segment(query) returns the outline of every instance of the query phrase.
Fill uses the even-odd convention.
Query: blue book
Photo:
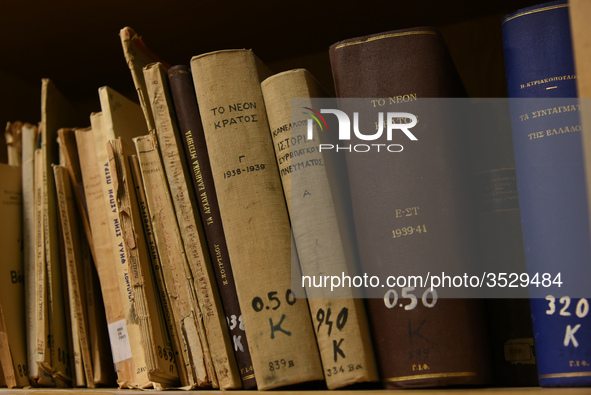
[[[591,241],[581,138],[580,108],[576,99],[576,79],[570,32],[568,2],[555,1],[520,10],[503,19],[503,40],[511,117],[524,245],[529,276],[532,317],[539,379],[542,386],[591,386],[591,314],[589,310],[591,287]]]

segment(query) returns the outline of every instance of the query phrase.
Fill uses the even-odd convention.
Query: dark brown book
[[[168,75],[172,94],[179,125],[179,133],[185,152],[185,159],[190,170],[193,189],[198,206],[209,249],[212,259],[217,284],[233,341],[244,389],[251,389],[256,387],[256,380],[242,320],[242,315],[237,295],[218,204],[202,125],[190,68],[186,66],[180,65],[169,68]]]
[[[487,271],[509,274],[508,279],[515,285],[515,274],[527,273],[523,244],[511,128],[508,124],[508,109],[504,100],[486,100],[473,104],[470,118],[475,120],[475,125],[469,139],[470,146],[473,195],[478,231],[478,240],[480,260]],[[526,386],[539,386],[538,380],[530,305],[527,288],[499,288],[495,293],[490,295],[486,303],[490,334],[491,352],[495,376],[494,385],[503,387]]]
[[[386,132],[374,141],[361,140],[356,136],[338,143],[354,147],[346,155],[357,237],[363,273],[378,276],[384,285],[387,275],[404,276],[427,276],[431,273],[467,271],[477,262],[476,242],[463,143],[455,128],[447,126],[443,111],[435,111],[420,98],[462,97],[465,92],[442,37],[435,28],[419,27],[351,39],[336,43],[330,49],[330,58],[340,110],[347,112],[353,109],[341,98],[360,98],[363,108],[359,119],[375,116],[369,111],[406,112],[416,116],[419,122],[413,125],[411,117],[401,123],[410,122],[410,133],[416,140],[396,129],[392,134],[388,141]],[[442,289],[417,282],[408,286],[373,288],[373,298],[368,299],[368,311],[382,383],[389,388],[401,388],[489,384],[491,374],[487,327],[482,300],[444,297]],[[391,150],[374,150],[374,154],[358,153],[371,143],[386,144]],[[359,128],[367,135],[375,133],[378,125],[373,121],[361,124]]]

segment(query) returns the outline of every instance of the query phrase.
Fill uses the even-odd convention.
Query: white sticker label
[[[129,340],[126,324],[124,319],[119,321],[115,322],[108,325],[108,328],[113,358],[114,363],[116,364],[122,361],[132,358],[132,355]]]

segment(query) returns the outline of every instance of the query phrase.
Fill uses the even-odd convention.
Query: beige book
[[[76,129],[61,128],[58,132],[58,142],[63,160],[68,173],[77,208],[76,212],[84,233],[79,239],[80,245],[80,256],[82,267],[86,305],[86,315],[88,322],[88,334],[91,350],[92,364],[94,382],[88,382],[87,387],[93,387],[100,385],[112,385],[115,380],[111,354],[108,350],[109,346],[109,340],[105,329],[107,328],[106,318],[98,284],[98,276],[93,265],[91,254],[94,256],[92,239],[81,169],[76,139]],[[90,131],[90,127],[82,130]],[[77,359],[73,360],[78,363]]]
[[[277,74],[264,80],[261,84],[277,161],[281,176],[302,274],[306,276],[329,275],[344,275],[354,276],[356,264],[354,252],[351,247],[355,242],[344,218],[346,213],[342,211],[341,197],[348,192],[343,188],[338,189],[334,182],[338,177],[337,172],[343,172],[345,167],[328,167],[337,159],[317,150],[320,135],[312,140],[307,140],[305,107],[314,108],[312,98],[327,96],[309,72],[303,68]],[[326,295],[326,288],[318,296],[311,295],[313,288],[308,290],[310,310],[314,325],[326,382],[329,389],[339,388],[356,383],[378,381],[378,375],[363,300],[358,298],[348,289],[341,289],[333,295]],[[300,111],[292,113],[292,100],[296,98],[300,98],[298,105]],[[290,170],[294,167],[299,169],[294,176]],[[304,166],[311,163],[315,166]]]
[[[37,339],[38,347],[37,362],[40,368],[55,377],[58,386],[68,384],[71,380],[71,368],[69,364],[69,351],[66,324],[66,316],[64,296],[62,289],[63,284],[59,246],[59,224],[56,197],[55,182],[51,165],[59,163],[59,151],[57,143],[57,132],[59,128],[69,126],[77,126],[72,124],[78,121],[76,112],[71,105],[61,94],[50,80],[43,78],[41,94],[41,139],[43,181],[42,194],[43,221],[45,252],[45,290],[47,297],[46,307],[48,311],[47,317],[48,325],[37,323]]]
[[[259,81],[270,74],[251,50],[227,50],[196,56],[191,61],[192,72],[211,163],[211,167],[218,197],[221,216],[239,299],[244,308],[242,312],[255,373],[259,389],[269,389],[299,383],[324,379],[307,301],[296,297],[291,288],[291,234],[288,214],[274,153]]]
[[[80,168],[80,161],[77,148],[76,141],[75,129],[65,128],[60,128],[58,132],[57,140],[60,148],[60,156],[63,157],[63,163],[67,170],[73,190],[74,196],[79,218],[81,223],[91,250],[93,249],[92,237],[88,218],[88,214],[86,206],[82,175]]]
[[[144,68],[144,77],[147,86],[149,102],[152,107],[158,141],[175,211],[189,266],[193,276],[197,297],[202,315],[203,322],[210,351],[220,389],[234,389],[241,388],[242,384],[230,334],[217,286],[204,231],[188,180],[191,180],[187,167],[178,130],[165,67],[160,63],[154,63]]]
[[[130,101],[109,88],[104,87],[99,89],[99,96],[101,103],[102,115],[100,122],[92,123],[98,119],[91,118],[92,129],[96,158],[100,176],[99,181],[102,189],[103,203],[105,207],[107,227],[107,233],[110,237],[111,252],[119,290],[125,325],[121,322],[116,325],[110,324],[109,329],[111,341],[116,338],[120,338],[121,330],[126,329],[125,336],[130,347],[129,352],[126,357],[132,357],[134,369],[132,382],[128,383],[131,387],[147,388],[153,386],[154,382],[150,378],[147,364],[146,351],[142,344],[142,334],[137,315],[130,276],[128,252],[124,243],[116,201],[115,191],[112,181],[112,170],[110,169],[107,148],[108,141],[117,137],[123,132],[132,134],[134,130],[145,131],[145,123],[142,112],[138,105]],[[117,347],[113,345],[112,350],[114,358]],[[116,124],[117,131],[113,130]]]
[[[154,130],[154,120],[152,110],[148,100],[147,90],[142,71],[144,67],[151,63],[159,61],[158,57],[146,47],[141,38],[131,27],[124,27],[119,34],[126,62],[131,72],[132,77],[145,118],[149,130]]]
[[[22,163],[21,168],[22,172],[23,208],[22,212],[23,222],[23,254],[25,278],[30,279],[25,282],[25,304],[27,351],[27,361],[28,371],[30,374],[32,366],[36,366],[36,326],[35,311],[36,307],[35,288],[36,282],[34,281],[35,275],[35,205],[34,198],[35,192],[34,177],[35,169],[34,164],[36,140],[37,136],[37,127],[33,125],[27,125],[23,127],[21,139],[22,143]]]
[[[131,353],[131,347],[126,324],[124,307],[119,288],[119,283],[103,195],[100,170],[97,162],[93,130],[76,130],[76,138],[88,212],[94,247],[94,258],[102,294],[113,362],[116,371],[118,385],[123,388],[133,386],[136,372]],[[102,122],[102,113],[95,113],[90,116],[93,127],[98,127]]]
[[[93,128],[97,161],[101,169],[101,181],[112,241],[112,245],[117,247],[113,250],[117,262],[122,263],[116,265],[119,276],[121,297],[124,301],[126,309],[127,328],[131,339],[132,353],[136,367],[136,373],[141,374],[145,373],[151,384],[157,387],[167,383],[158,382],[156,376],[152,377],[147,365],[147,353],[152,352],[142,347],[142,331],[137,320],[133,297],[133,291],[130,280],[129,265],[129,254],[121,232],[119,215],[117,207],[114,186],[112,182],[113,170],[110,169],[107,147],[107,142],[120,137],[123,143],[132,146],[132,137],[147,133],[145,118],[140,106],[126,98],[111,88],[103,87],[98,90],[103,116],[103,128]],[[140,386],[149,385],[148,381]]]
[[[34,288],[34,324],[33,343],[29,343],[29,347],[33,346],[33,351],[34,357],[32,362],[29,362],[29,378],[32,383],[37,386],[55,386],[55,379],[50,373],[40,368],[38,362],[39,355],[49,354],[49,345],[46,339],[46,335],[49,331],[49,321],[48,316],[49,312],[46,285],[45,242],[43,200],[43,189],[44,181],[43,173],[44,163],[41,147],[34,150],[34,266],[33,270]]]
[[[152,380],[172,386],[178,386],[180,381],[172,343],[169,335],[164,311],[158,293],[151,265],[148,247],[143,232],[143,220],[136,196],[129,162],[129,158],[135,151],[132,147],[124,145],[121,138],[109,141],[107,146],[109,157],[109,166],[112,171],[113,182],[123,237],[128,254],[131,281],[133,289],[137,318],[139,322],[148,368]]]
[[[171,305],[166,291],[165,280],[152,227],[152,223],[148,209],[146,197],[141,175],[141,171],[137,155],[133,154],[128,159],[130,168],[131,176],[135,190],[135,198],[142,217],[142,222],[143,232],[148,249],[159,296],[164,313],[169,334],[174,350],[174,357],[183,389],[194,389],[197,385],[190,360],[186,360],[187,351],[183,350],[184,342],[178,333],[177,324],[171,309]]]
[[[8,122],[5,129],[5,137],[7,148],[8,164],[11,165],[17,166],[21,165],[22,155],[22,131],[24,124],[19,121],[14,122]]]
[[[168,187],[154,134],[150,134],[134,138],[146,199],[163,274],[166,291],[174,319],[177,323],[177,333],[180,339],[185,361],[192,361],[192,368],[198,387],[211,386],[216,387],[217,383],[214,369],[210,354],[198,304],[196,297],[192,275],[188,265]]]
[[[86,305],[86,294],[84,290],[84,279],[80,235],[80,226],[73,192],[67,169],[63,166],[53,166],[55,180],[65,257],[67,287],[69,299],[69,311],[71,323],[73,366],[73,385],[79,387],[85,386],[94,387],[94,381],[90,345],[88,321]]]
[[[25,308],[24,271],[21,248],[22,240],[22,176],[20,167],[0,163],[0,218],[2,218],[2,225],[0,229],[0,251],[2,251],[2,258],[0,262],[0,360],[6,383],[9,388],[28,386],[25,317]]]

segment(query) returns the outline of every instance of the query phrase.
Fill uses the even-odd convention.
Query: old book
[[[501,99],[475,101],[470,115],[465,116],[474,120],[474,127],[469,139],[470,145],[473,198],[477,222],[479,254],[479,258],[485,267],[497,273],[511,273],[511,282],[517,276],[526,272],[525,258],[522,238],[511,129],[508,123],[506,100]],[[522,292],[513,292],[515,288],[499,288],[486,301],[493,365],[495,374],[494,385],[502,387],[529,386],[538,386],[537,371],[530,305],[526,289],[521,288]]]
[[[46,305],[48,303],[46,294],[45,243],[44,221],[43,210],[43,156],[41,148],[36,148],[34,154],[34,266],[33,271],[34,287],[33,302],[34,308],[34,325],[30,326],[35,332],[32,334],[33,342],[28,343],[28,347],[33,346],[33,361],[29,361],[29,377],[32,384],[38,386],[55,386],[55,378],[48,372],[40,368],[37,362],[40,346],[43,351],[46,345],[44,341],[39,343],[38,338],[48,332],[48,314],[49,310]]]
[[[161,265],[166,292],[174,318],[177,323],[177,334],[181,340],[185,361],[192,362],[194,379],[200,387],[217,385],[216,376],[202,322],[200,317],[202,313],[199,308],[196,297],[192,275],[188,265],[181,237],[159,153],[156,141],[156,137],[152,134],[134,138],[148,209],[152,223],[152,227]]]
[[[145,118],[147,124],[148,130],[154,130],[154,119],[151,107],[148,101],[147,89],[142,70],[146,66],[151,63],[160,61],[158,57],[151,51],[147,47],[140,36],[130,27],[124,27],[119,34],[126,62],[131,72],[132,77]]]
[[[60,148],[60,152],[63,157],[64,165],[67,169],[71,184],[73,189],[75,201],[81,223],[91,250],[93,249],[92,238],[87,209],[79,157],[76,142],[76,135],[75,129],[65,128],[60,128],[58,132],[57,140]]]
[[[22,176],[20,167],[0,163],[0,215],[3,225],[0,230],[0,248],[2,252],[0,283],[0,360],[6,384],[9,388],[29,386],[28,374],[26,333],[25,324],[25,281],[21,247],[22,243]]]
[[[188,389],[196,388],[197,384],[192,368],[191,361],[186,359],[188,353],[187,346],[182,337],[179,336],[178,327],[171,309],[171,304],[167,295],[164,276],[150,217],[144,188],[141,175],[141,171],[137,156],[134,154],[128,158],[131,176],[135,190],[135,198],[137,202],[137,206],[141,212],[143,232],[147,245],[161,303],[165,315],[168,331],[174,351],[174,358],[176,362],[179,373],[179,377],[182,386]]]
[[[84,290],[84,278],[80,237],[80,225],[72,188],[67,170],[64,166],[54,166],[53,170],[55,178],[58,204],[63,240],[66,270],[66,286],[69,299],[69,313],[72,329],[73,360],[71,360],[73,386],[81,387],[85,386],[94,387],[94,372],[91,358],[89,330],[86,303],[86,294]]]
[[[114,169],[110,168],[107,146],[108,141],[121,137],[125,144],[130,144],[133,137],[147,132],[145,118],[140,106],[108,87],[100,87],[99,92],[102,114],[102,127],[92,126],[95,144],[97,163],[100,169],[100,180],[111,240],[112,252],[116,263],[115,267],[118,277],[120,295],[125,314],[126,326],[130,341],[131,353],[134,363],[135,378],[133,384],[139,387],[147,387],[156,385],[160,383],[157,376],[152,376],[147,364],[149,357],[146,355],[155,351],[144,347],[145,341],[142,336],[146,336],[137,318],[136,304],[134,299],[129,262],[129,252],[121,232],[120,215],[117,206],[113,178]]]
[[[184,154],[179,154],[188,164],[192,188],[189,187],[196,199],[202,225],[204,229],[211,258],[215,257],[213,267],[219,292],[230,331],[244,389],[252,389],[256,387],[256,380],[246,334],[242,321],[243,320],[224,234],[207,149],[190,69],[186,66],[174,66],[169,69],[168,75],[178,122],[179,132],[178,137],[182,142]]]
[[[75,129],[61,128],[58,132],[58,142],[72,187],[79,220],[85,235],[79,237],[80,245],[80,259],[82,263],[83,273],[81,280],[84,284],[83,289],[85,293],[88,327],[88,335],[91,348],[93,376],[94,382],[89,382],[86,386],[112,385],[115,380],[109,341],[106,329],[107,325],[106,318],[98,281],[98,275],[91,255],[95,255],[90,225],[78,150]],[[89,132],[90,128],[78,130]]]
[[[23,128],[21,137],[22,145],[22,172],[23,208],[22,212],[23,220],[23,250],[24,270],[25,278],[31,279],[25,282],[25,305],[27,349],[27,366],[36,366],[36,317],[35,290],[36,282],[32,280],[35,278],[35,203],[34,199],[35,193],[34,177],[35,171],[35,152],[37,136],[37,127],[32,125]]]
[[[100,169],[97,162],[93,130],[76,130],[76,138],[80,161],[81,170],[94,246],[94,261],[99,279],[103,299],[112,356],[117,376],[117,381],[121,387],[133,386],[136,372],[131,354],[130,340],[127,333],[124,308],[119,289],[119,285],[106,211],[101,183]],[[99,127],[102,120],[102,113],[95,113],[90,116],[93,127]]]
[[[462,136],[436,111],[425,110],[417,100],[423,98],[463,96],[462,86],[442,36],[435,28],[419,27],[345,40],[332,45],[330,49],[331,64],[340,109],[352,117],[351,111],[360,111],[360,119],[372,119],[357,126],[361,130],[380,131],[373,136],[358,136],[358,131],[348,140],[339,142],[354,147],[346,156],[357,238],[362,270],[369,276],[375,275],[384,286],[386,275],[407,276],[428,276],[430,270],[460,273],[471,270],[477,262],[475,233],[469,191],[469,179]],[[491,372],[487,329],[482,300],[439,297],[440,289],[423,284],[402,282],[400,287],[366,289],[377,294],[366,302],[382,384],[389,388],[471,385],[482,385],[490,382]],[[414,124],[411,136],[398,130],[398,134],[382,133],[384,124],[374,123],[376,111],[406,111],[420,120]],[[383,144],[388,150],[359,153],[355,148],[369,142],[375,145]],[[354,104],[341,98],[364,98]]]
[[[319,140],[305,139],[307,134],[305,108],[314,107],[312,99],[327,96],[312,75],[305,69],[296,69],[277,74],[264,80],[261,85],[279,169],[291,221],[292,229],[303,276],[328,275],[355,275],[357,266],[355,253],[352,247],[354,236],[344,217],[342,197],[348,192],[331,181],[336,181],[335,164],[329,165],[339,159],[329,157],[327,153],[315,150]],[[357,383],[378,381],[378,374],[363,300],[350,290],[332,295],[326,291],[314,296],[314,289],[308,284],[308,301],[313,319],[326,382],[329,390]],[[292,101],[298,97],[298,107],[303,107],[302,111],[292,113]],[[334,329],[330,324],[332,317],[340,317],[339,324]]]
[[[37,363],[41,369],[56,378],[58,385],[67,385],[70,380],[69,352],[66,326],[66,317],[64,296],[62,289],[63,282],[59,246],[59,225],[54,176],[50,165],[59,163],[59,151],[57,143],[57,132],[60,127],[76,127],[81,118],[71,103],[63,97],[59,91],[49,79],[43,79],[41,94],[41,124],[40,128],[42,159],[42,199],[45,260],[44,288],[43,295],[37,296],[47,298],[44,304],[47,310],[47,323],[37,321]]]
[[[575,71],[567,1],[554,1],[523,9],[503,18],[503,40],[517,179],[526,264],[531,278],[530,287],[531,305],[539,380],[541,386],[582,386],[591,384],[591,365],[588,360],[591,344],[591,317],[588,313],[589,288],[587,279],[591,276],[591,267],[586,263],[591,259],[590,236],[584,163],[581,139],[581,107],[576,99],[577,77]],[[555,207],[563,207],[558,214]]]
[[[323,379],[322,369],[315,340],[307,300],[296,297],[290,286],[291,236],[289,220],[274,153],[259,81],[271,75],[269,71],[250,50],[225,50],[192,57],[191,68],[214,180],[238,297],[245,308],[242,313],[258,388],[267,389]]]
[[[129,157],[134,151],[132,147],[124,145],[121,138],[109,141],[107,148],[109,159],[109,166],[112,171],[113,186],[115,193],[123,239],[127,248],[131,281],[132,285],[136,312],[142,336],[141,341],[145,351],[147,367],[152,380],[172,386],[178,386],[180,380],[173,348],[160,298],[156,291],[156,282],[154,278],[147,244],[143,235],[142,216],[137,201],[129,164]]]
[[[184,245],[188,263],[194,279],[197,299],[202,312],[206,312],[202,317],[208,343],[220,389],[230,389],[243,388],[240,376],[228,325],[231,318],[225,316],[210,256],[212,249],[208,251],[207,236],[193,195],[189,189],[188,181],[190,177],[181,147],[180,137],[166,70],[160,63],[155,63],[144,68],[144,76],[155,120],[156,132],[164,168]],[[194,87],[191,92],[194,96]]]

